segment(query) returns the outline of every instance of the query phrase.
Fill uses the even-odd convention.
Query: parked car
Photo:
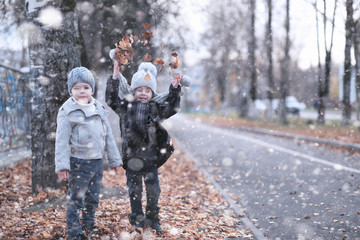
[[[300,111],[302,111],[306,109],[306,105],[303,103],[298,101],[296,97],[294,96],[287,96],[285,101],[287,113],[298,115],[300,114]],[[274,99],[273,102],[273,107],[275,110],[276,111],[278,110],[279,100],[280,99]]]
[[[299,115],[302,110],[306,109],[306,105],[303,103],[298,101],[295,96],[289,96],[287,97],[286,98],[286,107],[287,113],[293,114],[295,115]],[[255,105],[258,110],[263,111],[266,109],[266,106],[263,100],[258,99],[256,100],[255,101]],[[273,99],[272,104],[273,104],[273,108],[276,112],[278,111],[279,99]]]

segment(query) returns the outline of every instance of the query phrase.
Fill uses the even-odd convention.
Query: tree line
[[[351,112],[352,108],[350,102],[350,80],[352,71],[356,73],[356,95],[359,99],[359,62],[359,11],[360,3],[352,0],[337,0],[333,1],[319,0],[300,0],[305,4],[310,5],[313,12],[304,12],[304,19],[314,15],[312,21],[317,30],[317,52],[312,53],[318,57],[318,64],[306,70],[300,69],[298,64],[293,43],[294,35],[291,28],[291,9],[296,1],[290,0],[279,1],[267,0],[244,0],[240,1],[226,0],[219,2],[213,1],[209,10],[210,28],[205,33],[211,58],[206,60],[207,74],[205,78],[208,87],[204,104],[212,108],[218,108],[225,109],[229,107],[236,108],[240,116],[255,119],[257,115],[254,103],[256,99],[265,99],[267,106],[264,119],[272,121],[277,120],[271,102],[275,97],[280,100],[278,115],[278,121],[287,125],[285,99],[290,93],[306,101],[308,106],[318,102],[318,124],[324,124],[325,120],[326,107],[329,99],[331,77],[337,73],[333,71],[332,60],[335,28],[343,29],[345,33],[346,43],[343,47],[345,55],[343,62],[344,73],[343,78],[344,87],[342,104],[343,116],[342,124],[346,125],[350,123]],[[335,20],[346,15],[345,24],[341,26],[335,24]],[[274,28],[274,9],[276,9],[275,20],[282,23],[282,28]],[[357,60],[355,64],[350,63],[352,58]],[[262,23],[256,23],[261,19],[267,19]],[[360,106],[357,102],[355,106]]]

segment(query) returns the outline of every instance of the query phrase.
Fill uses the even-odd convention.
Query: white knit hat
[[[133,91],[137,88],[141,86],[145,86],[150,88],[156,96],[156,91],[157,85],[156,81],[157,71],[156,66],[149,62],[144,62],[139,65],[138,70],[133,76],[132,79],[131,84],[131,88]]]

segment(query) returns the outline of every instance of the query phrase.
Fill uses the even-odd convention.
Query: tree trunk
[[[334,5],[334,9],[332,18],[331,33],[330,47],[328,49],[327,42],[327,33],[326,35],[327,27],[327,20],[328,22],[326,11],[326,2],[327,1],[323,0],[324,9],[323,20],[324,39],[325,51],[326,54],[325,59],[325,70],[324,79],[319,76],[318,93],[319,97],[318,112],[318,116],[317,123],[322,126],[325,122],[325,110],[326,108],[325,103],[328,97],[329,91],[330,80],[331,72],[331,58],[333,42],[333,38],[335,25],[335,19],[337,4],[337,0],[335,0]]]
[[[273,61],[272,56],[273,48],[272,27],[272,0],[267,0],[268,10],[268,21],[266,31],[266,49],[268,61],[268,67],[267,71],[268,79],[268,84],[267,95],[268,103],[266,109],[265,116],[265,120],[268,121],[273,121],[274,119],[274,111],[272,105],[273,95],[274,91],[273,70]]]
[[[75,67],[80,66],[80,59],[81,49],[77,24],[77,17],[74,12],[76,1],[68,1],[60,6],[53,2],[47,0],[45,5],[40,8],[34,8],[35,0],[27,2],[28,18],[33,27],[29,32],[29,54],[31,74],[30,75],[30,84],[32,91],[31,132],[32,168],[32,189],[34,193],[50,188],[55,188],[59,186],[56,175],[54,171],[55,167],[54,157],[55,147],[56,119],[58,110],[63,103],[69,96],[67,89],[67,75],[70,70]],[[62,23],[58,28],[49,26],[45,26],[40,22],[38,17],[41,11],[47,10],[47,5],[51,5],[55,10],[60,12],[63,18]]]
[[[327,85],[329,84],[329,80],[331,72],[331,52],[327,51],[326,50],[325,65],[325,71],[324,78],[320,77],[319,76],[318,89],[319,102],[318,107],[318,116],[317,123],[322,126],[325,122],[325,111],[326,107],[325,104],[327,99],[328,93],[328,89]],[[318,69],[321,69],[320,65]]]
[[[350,92],[350,84],[352,72],[351,59],[351,50],[354,25],[353,16],[353,0],[347,0],[346,3],[346,8],[347,16],[345,26],[346,33],[345,50],[344,68],[343,83],[343,105],[342,124],[345,125],[350,125],[351,115]]]
[[[257,1],[254,0],[250,1],[250,7],[251,15],[250,20],[251,18],[250,32],[250,36],[248,48],[249,52],[248,56],[250,72],[250,99],[253,101],[257,100],[256,99],[256,87],[257,89],[256,82],[257,75],[256,70],[256,59],[255,55],[256,47],[255,26],[255,14],[256,2]]]
[[[353,39],[354,43],[354,52],[355,58],[356,64],[355,62],[356,82],[356,107],[356,119],[359,120],[360,120],[360,23],[358,19],[355,23],[354,21],[354,35]]]
[[[289,54],[290,46],[290,0],[286,0],[286,19],[285,24],[286,36],[284,52],[284,57],[282,61],[281,68],[281,72],[280,93],[280,99],[278,108],[279,116],[279,122],[284,125],[288,124],[287,118],[286,105],[286,101],[287,91],[289,87],[289,66],[290,58]]]

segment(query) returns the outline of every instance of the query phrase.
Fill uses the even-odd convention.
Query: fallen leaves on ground
[[[92,239],[187,239],[229,239],[234,238],[253,239],[251,233],[241,224],[240,220],[213,186],[198,170],[192,161],[187,158],[181,151],[176,150],[168,161],[159,171],[162,192],[160,198],[160,220],[164,233],[158,237],[152,230],[147,228],[141,237],[128,222],[128,214],[130,210],[126,184],[125,171],[121,170],[118,174],[111,170],[104,171],[102,194],[100,204],[96,214],[96,224],[98,228]],[[62,189],[40,193],[36,196],[31,193],[31,159],[19,163],[15,168],[0,170],[0,227],[0,239],[66,239],[66,189]],[[142,203],[145,205],[145,195]]]

